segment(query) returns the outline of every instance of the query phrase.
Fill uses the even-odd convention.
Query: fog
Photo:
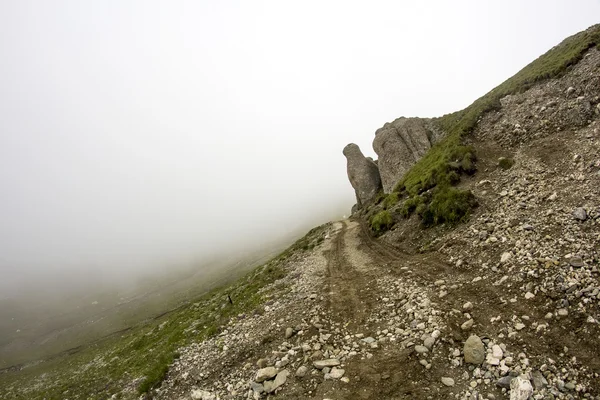
[[[563,39],[599,21],[600,3],[593,1],[502,2],[456,1],[389,2],[311,1],[295,2],[277,1],[18,1],[0,2],[0,298],[14,294],[31,282],[51,286],[73,282],[73,277],[115,282],[150,272],[164,272],[172,268],[202,268],[204,261],[288,242],[308,228],[346,214],[355,201],[341,150],[349,142],[357,142],[367,155],[374,155],[370,145],[376,129],[399,116],[437,116],[463,108]]]

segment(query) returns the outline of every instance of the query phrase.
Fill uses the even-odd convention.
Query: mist
[[[463,108],[565,38],[597,22],[600,6],[596,1],[519,2],[437,1],[411,2],[380,2],[182,1],[141,1],[4,1],[0,7],[0,299],[32,285],[59,290],[84,281],[120,284],[146,274],[166,274],[173,268],[201,268],[209,261],[282,246],[317,224],[342,217],[356,201],[347,178],[342,148],[349,142],[358,143],[365,154],[375,156],[370,145],[376,129],[399,116],[438,116]]]

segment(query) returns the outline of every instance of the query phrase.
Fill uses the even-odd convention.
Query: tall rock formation
[[[379,157],[378,164],[381,179],[385,193],[392,192],[396,184],[401,180],[403,176],[430,148],[437,136],[428,119],[416,118],[409,118],[401,117],[391,123],[387,123],[381,128],[376,131],[376,136],[373,142],[373,148]]]
[[[343,148],[343,153],[347,159],[347,169],[348,177],[352,186],[355,190],[357,201],[359,208],[373,201],[382,187],[380,175],[378,167],[370,158],[366,158],[361,151],[358,145],[352,143]]]

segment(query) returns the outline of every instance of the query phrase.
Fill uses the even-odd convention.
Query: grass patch
[[[399,195],[397,192],[393,192],[389,194],[388,194],[383,201],[383,206],[385,210],[389,209],[393,207],[398,203],[399,199]]]
[[[463,110],[433,120],[447,134],[437,143],[408,171],[397,185],[394,191],[414,197],[438,186],[443,188],[432,195],[428,211],[422,214],[428,218],[427,225],[431,223],[447,222],[464,219],[463,207],[458,204],[451,205],[454,199],[471,197],[464,194],[460,196],[448,187],[459,183],[461,175],[474,173],[476,169],[476,158],[474,149],[464,143],[464,138],[472,132],[480,119],[485,113],[500,109],[500,99],[508,95],[523,92],[539,82],[558,77],[579,61],[588,50],[600,44],[600,25],[596,25],[586,30],[568,38],[535,60],[509,79],[479,99]]]
[[[414,211],[416,211],[418,207],[425,204],[425,200],[422,196],[418,195],[409,198],[404,202],[400,212],[404,218],[407,218],[411,216]]]
[[[468,190],[463,190],[447,186],[442,186],[435,189],[430,203],[421,211],[422,224],[427,227],[443,223],[456,224],[465,220],[468,216],[471,209],[477,205],[474,195]]]
[[[393,224],[393,220],[392,216],[389,211],[383,210],[372,217],[371,222],[371,227],[377,234],[381,234],[389,229]]]

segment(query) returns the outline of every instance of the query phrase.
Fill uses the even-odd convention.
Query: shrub
[[[379,234],[384,232],[388,230],[393,224],[393,219],[391,215],[387,210],[383,210],[378,213],[372,218],[371,223],[371,227],[375,232]]]
[[[388,209],[396,205],[399,201],[398,194],[397,192],[392,192],[386,196],[383,202],[383,205],[384,209]]]
[[[461,222],[468,216],[470,211],[477,203],[473,194],[468,190],[463,190],[447,186],[435,188],[431,203],[422,212],[422,222],[425,227],[444,223],[455,224]]]
[[[424,201],[422,197],[418,195],[416,195],[406,200],[403,205],[401,211],[401,213],[404,218],[408,218],[419,206],[423,204]]]

